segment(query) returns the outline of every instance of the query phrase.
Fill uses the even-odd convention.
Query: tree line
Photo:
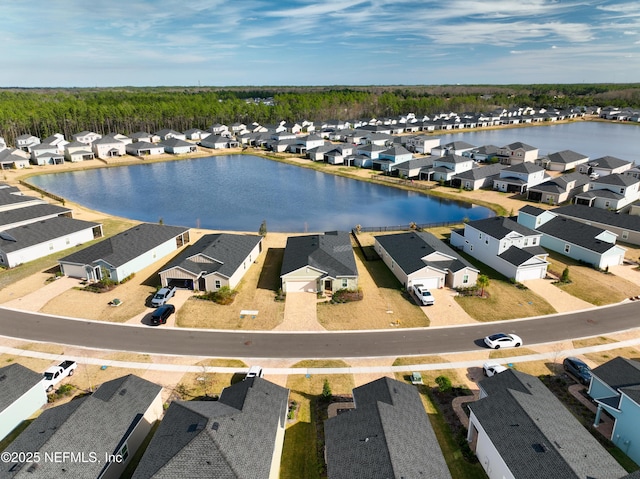
[[[574,85],[514,85],[396,86],[326,87],[233,87],[226,88],[172,87],[81,89],[0,89],[0,136],[13,145],[17,136],[27,133],[43,138],[55,133],[62,133],[67,138],[80,131],[87,130],[102,134],[113,132],[129,134],[139,131],[153,132],[166,128],[184,131],[190,128],[206,129],[216,123],[224,124],[257,122],[261,124],[273,124],[279,121],[324,120],[335,119],[340,120],[395,116],[411,112],[419,116],[447,111],[458,112],[484,112],[499,108],[519,106],[567,108],[575,105],[633,107],[640,107],[640,84],[578,84]],[[269,104],[255,99],[272,98]]]

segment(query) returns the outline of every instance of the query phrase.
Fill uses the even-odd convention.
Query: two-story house
[[[575,203],[592,207],[605,209],[609,210],[620,211],[629,206],[640,197],[640,179],[627,175],[626,174],[614,174],[606,175],[590,181],[588,190],[575,196]]]
[[[585,175],[575,172],[562,175],[545,181],[535,186],[530,186],[527,190],[527,199],[531,201],[536,201],[545,203],[551,205],[557,205],[572,200],[578,194],[587,191],[589,184],[589,178]]]
[[[93,132],[87,131],[83,131],[72,135],[73,142],[75,141],[86,144],[86,145],[90,145],[94,142],[102,137],[102,135]]]
[[[433,166],[433,172],[432,179],[435,181],[440,181],[447,182],[451,181],[454,175],[470,170],[474,167],[474,161],[473,159],[456,154],[447,154],[447,155],[434,159]]]
[[[383,171],[390,172],[392,166],[413,159],[413,154],[401,145],[394,145],[383,151],[379,155],[378,159],[372,161],[372,165],[373,169],[379,169]]]
[[[542,183],[548,179],[542,167],[530,162],[523,162],[521,163],[513,164],[499,172],[499,177],[493,180],[493,189],[505,192],[523,194],[528,188]]]
[[[631,161],[625,160],[610,156],[605,156],[587,162],[587,163],[579,165],[578,170],[581,173],[587,174],[593,177],[600,177],[613,174],[620,174],[632,168],[634,163]]]
[[[502,217],[494,217],[485,219],[473,221],[466,223],[463,229],[452,231],[450,239],[451,245],[462,250],[505,276],[519,282],[534,279],[545,278],[549,262],[546,261],[548,254],[540,245],[541,233],[518,223],[510,218]]]
[[[539,157],[539,149],[521,142],[515,142],[497,149],[497,155],[500,159],[500,162],[504,164],[513,165],[525,162],[533,162]]]
[[[431,155],[437,157],[441,157],[451,155],[463,155],[463,153],[470,151],[475,148],[475,146],[466,142],[462,141],[455,141],[446,144],[431,148]]]
[[[589,160],[589,157],[583,154],[575,152],[571,150],[564,150],[562,151],[553,153],[548,155],[544,160],[546,168],[552,171],[566,171],[575,169],[580,165],[586,164]]]

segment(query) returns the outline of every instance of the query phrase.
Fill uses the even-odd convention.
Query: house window
[[[215,280],[215,287],[216,289],[220,289],[221,287],[221,281],[219,280]]]
[[[348,286],[348,279],[344,278],[343,280],[342,278],[342,288],[347,288]]]
[[[470,245],[469,250],[472,251],[473,251],[473,245]]]
[[[537,243],[537,238],[532,238],[532,245],[536,245]]]
[[[393,260],[392,259],[391,265],[391,269],[393,269],[395,264]]]
[[[629,235],[629,232],[627,231],[623,231],[622,234],[622,239],[624,240],[628,239]]]
[[[485,244],[489,245],[487,244],[489,244],[489,237],[486,237],[485,240]]]
[[[479,233],[479,239],[482,239],[482,233]]]
[[[464,275],[463,278],[463,284],[467,284],[469,280],[469,276],[468,275]]]
[[[120,450],[118,454],[122,459],[122,461],[126,461],[128,457],[128,447],[127,443],[125,443]]]
[[[622,186],[620,189],[620,194],[624,194],[624,190],[625,190]]]
[[[610,201],[606,201],[604,205],[606,207],[604,208],[609,208],[610,206]]]
[[[529,239],[527,238],[525,238],[524,241],[524,245],[525,247],[528,246]]]
[[[564,248],[564,252],[568,254],[569,253],[571,248],[569,244],[565,244]]]

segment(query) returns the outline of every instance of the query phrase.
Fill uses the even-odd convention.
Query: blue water
[[[493,215],[489,209],[340,177],[247,155],[227,155],[175,161],[79,171],[32,177],[30,182],[48,191],[98,211],[147,222],[157,222],[161,219],[166,224],[222,230],[257,231],[262,221],[266,219],[268,231],[309,232],[350,229],[359,224],[363,226],[385,226],[417,224],[484,218]]]

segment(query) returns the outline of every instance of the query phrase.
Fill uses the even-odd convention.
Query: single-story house
[[[238,146],[238,142],[232,138],[228,136],[211,134],[200,141],[200,144],[202,147],[216,149],[224,149],[236,147]]]
[[[103,236],[102,225],[98,223],[84,221],[62,216],[56,217],[0,231],[0,264],[6,267],[14,267],[20,264],[40,258],[56,252],[62,251]]]
[[[162,141],[159,145],[162,145],[167,153],[176,154],[181,154],[192,153],[197,151],[197,146],[184,140],[176,138],[171,138]]]
[[[72,217],[72,209],[46,203],[42,203],[28,207],[12,209],[13,210],[0,211],[0,231],[16,228],[24,225],[61,216]]]
[[[65,148],[64,155],[65,159],[71,162],[79,162],[94,159],[95,155],[90,146],[84,143],[78,141],[74,141],[64,146]]]
[[[17,189],[11,188],[2,188],[0,191],[0,211],[5,211],[20,208],[29,207],[31,206],[45,204],[43,199],[25,195]]]
[[[391,173],[406,178],[419,178],[422,171],[432,167],[434,159],[430,157],[422,157],[392,165],[390,168]]]
[[[628,214],[618,213],[598,208],[589,208],[588,206],[574,204],[552,209],[555,214],[604,229],[608,230],[616,235],[620,241],[636,245],[640,245],[640,216]]]
[[[195,141],[199,141],[211,135],[212,133],[208,131],[204,131],[197,128],[193,128],[186,131],[185,132],[185,139],[187,139]]]
[[[495,180],[499,178],[501,170],[507,168],[507,165],[496,163],[485,165],[487,166],[474,167],[470,169],[456,174],[452,176],[451,183],[451,187],[461,188],[468,190],[477,190],[483,188],[492,188]]]
[[[255,235],[231,234],[222,233],[205,235],[195,243],[184,250],[164,268],[159,273],[162,286],[174,286],[199,291],[215,291],[224,286],[234,289],[262,251],[262,237]]]
[[[546,168],[552,171],[566,171],[576,169],[579,165],[587,163],[589,161],[589,157],[580,153],[575,152],[571,150],[564,150],[550,154],[543,160]]]
[[[375,250],[399,281],[408,289],[414,284],[421,284],[430,289],[440,288],[447,286],[451,288],[468,287],[475,285],[479,271],[443,242],[428,232],[411,232],[395,234],[375,236]]]
[[[564,217],[557,215],[553,212],[528,205],[518,211],[518,223],[534,229],[542,233],[541,243],[543,247],[600,269],[605,269],[610,266],[618,265],[623,263],[626,249],[616,245],[616,235],[609,231]]]
[[[47,403],[47,396],[42,383],[42,374],[37,373],[17,363],[14,363],[0,368],[0,441],[4,438],[23,421],[27,419]]]
[[[479,382],[480,394],[478,400],[469,404],[470,413],[467,440],[490,479],[516,478],[521,479],[562,478],[581,478],[618,479],[626,476],[626,472],[592,434],[584,428],[547,387],[536,377],[509,368],[502,372]]]
[[[103,278],[103,274],[107,274],[112,281],[119,282],[177,250],[189,242],[189,228],[143,223],[58,260],[62,273],[67,276],[78,278],[85,278],[90,281],[98,281]]]
[[[574,198],[577,194],[585,192],[588,188],[589,184],[589,178],[585,175],[575,172],[555,177],[537,185],[532,186],[527,189],[527,200],[542,202],[551,205],[561,204]]]
[[[132,374],[104,383],[93,392],[62,405],[47,409],[26,428],[4,451],[11,453],[28,451],[40,454],[41,461],[17,462],[0,462],[0,477],[58,478],[63,477],[88,477],[106,479],[115,479],[120,477],[155,424],[163,414],[162,387]],[[45,456],[57,458],[63,451],[75,453],[80,459],[74,460],[44,460]]]
[[[165,153],[164,145],[149,142],[145,141],[137,141],[126,145],[126,152],[131,155],[140,157],[147,156],[159,155]]]
[[[358,273],[349,233],[342,231],[334,231],[321,234],[288,237],[281,270],[282,291],[286,293],[295,292],[317,292],[326,291],[335,292],[342,289],[355,290],[358,286]]]
[[[632,168],[635,162],[631,161],[625,160],[610,156],[604,156],[587,162],[587,163],[579,165],[578,170],[581,173],[592,175],[596,175],[600,177],[613,174],[621,174]]]
[[[28,153],[23,150],[15,148],[17,149],[3,149],[0,153],[0,168],[4,170],[5,169],[21,169],[26,168],[30,166],[30,157]]]
[[[325,438],[325,453],[328,479],[381,478],[428,478],[451,479],[450,473],[428,416],[415,386],[389,378],[385,377],[353,389],[353,408],[326,420],[324,424]]]
[[[254,377],[238,382],[224,389],[217,401],[172,401],[133,475],[133,479],[157,479],[183,477],[210,477],[278,479],[287,418],[289,390],[259,377]]]

